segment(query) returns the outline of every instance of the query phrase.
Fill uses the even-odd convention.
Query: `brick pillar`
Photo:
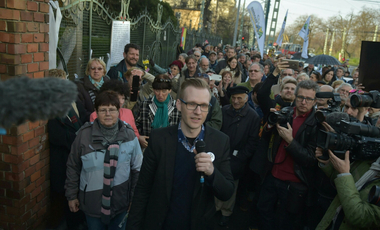
[[[36,122],[28,122],[17,127],[13,127],[7,130],[7,135],[0,136],[0,229],[35,229],[43,221],[47,214],[49,202],[49,153],[46,130],[46,120]],[[0,0],[0,80],[4,81],[18,75],[25,75],[31,78],[41,78],[47,76],[48,70],[48,61],[49,36],[48,15],[49,9],[48,0],[33,1],[21,0]]]

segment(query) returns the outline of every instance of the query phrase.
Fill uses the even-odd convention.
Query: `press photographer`
[[[315,154],[319,162],[320,167],[330,179],[334,181],[337,194],[316,229],[379,229],[380,225],[380,154],[379,150],[380,144],[380,130],[376,127],[369,125],[353,122],[342,121],[338,123],[335,129],[325,122],[323,122],[324,130],[318,133],[318,145]],[[322,160],[324,150],[328,150],[328,160]],[[339,154],[344,150],[344,155]]]
[[[276,113],[271,114],[268,119],[268,123],[273,123],[265,126],[262,138],[264,146],[264,152],[268,154],[266,165],[266,176],[263,183],[258,205],[262,220],[263,229],[294,229],[295,225],[303,225],[295,222],[307,219],[298,217],[304,212],[305,205],[309,207],[315,202],[315,196],[313,188],[313,179],[317,163],[315,158],[316,138],[316,126],[317,122],[314,117],[316,100],[316,94],[319,90],[319,86],[313,81],[307,80],[299,83],[296,88],[295,93],[295,107],[286,107]],[[276,212],[278,202],[279,206]]]

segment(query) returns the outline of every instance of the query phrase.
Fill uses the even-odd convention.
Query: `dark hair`
[[[313,74],[315,74],[317,78],[317,81],[323,80],[321,78],[321,74],[320,73],[316,71],[312,71],[310,75]]]
[[[127,99],[130,95],[130,87],[128,83],[127,82],[125,83],[118,80],[111,79],[111,80],[105,82],[102,86],[99,91],[99,93],[101,93],[105,91],[113,91],[120,95],[122,95]]]
[[[235,56],[230,58],[229,58],[227,62],[228,63],[229,63],[234,59],[236,59],[237,63],[237,65],[235,69],[236,70],[235,72],[235,76],[233,77],[239,77],[241,72],[240,67],[238,61],[238,60]],[[228,65],[230,68],[232,70],[229,64]]]
[[[332,78],[328,83],[330,86],[332,82],[336,80],[336,78],[334,74],[334,68],[333,70],[332,68],[328,70],[323,73],[322,78],[323,81],[327,81],[325,79],[325,77],[328,73],[332,71],[333,73],[333,77]]]
[[[132,43],[128,43],[130,44],[125,45],[124,49],[124,53],[128,54],[126,53],[128,53],[130,48],[137,49],[135,50],[140,50],[140,47],[137,45]]]
[[[256,55],[252,55],[251,58],[252,59],[254,59],[259,58],[261,61],[261,55],[259,54],[254,54]]]
[[[170,90],[172,89],[171,80],[168,76],[169,75],[164,74],[160,74],[156,76],[152,84],[153,89],[166,89]]]
[[[257,83],[255,86],[254,86],[252,90],[252,94],[259,92],[258,91],[264,83],[262,82]]]
[[[196,46],[194,47],[202,47],[202,44],[198,43],[194,45]]]
[[[108,90],[109,91],[105,91],[97,95],[95,99],[95,102],[94,107],[95,105],[95,110],[98,111],[98,108],[101,106],[115,106],[118,110],[120,109],[120,105],[119,98],[116,92]]]

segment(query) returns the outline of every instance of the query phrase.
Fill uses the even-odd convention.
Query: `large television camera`
[[[329,108],[318,109],[320,110],[316,111],[315,116],[316,120],[321,123],[322,122],[326,120],[326,116],[331,113],[334,112],[339,112],[340,108],[341,100],[340,96],[338,93],[326,92],[319,92],[317,93],[316,94],[316,98],[331,98],[331,99],[327,101],[328,107]]]
[[[336,128],[334,128],[335,132],[330,132],[320,129],[318,130],[317,135],[317,146],[323,148],[323,155],[319,159],[326,160],[329,158],[327,150],[330,149],[338,158],[344,159],[346,150],[350,150],[350,160],[373,160],[380,157],[380,129],[374,126],[356,122],[342,120],[334,124],[329,124]],[[331,115],[337,114],[335,113],[327,115],[327,119]]]

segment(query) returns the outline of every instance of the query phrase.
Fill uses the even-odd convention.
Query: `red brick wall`
[[[9,229],[34,229],[46,218],[49,201],[49,153],[45,121],[29,122],[7,130],[7,135],[0,136],[0,228]],[[48,68],[48,49],[49,35],[48,15],[49,9],[48,0],[33,1],[21,0],[0,0],[0,80],[4,81],[17,75],[26,75],[31,78],[41,78],[47,76]]]

